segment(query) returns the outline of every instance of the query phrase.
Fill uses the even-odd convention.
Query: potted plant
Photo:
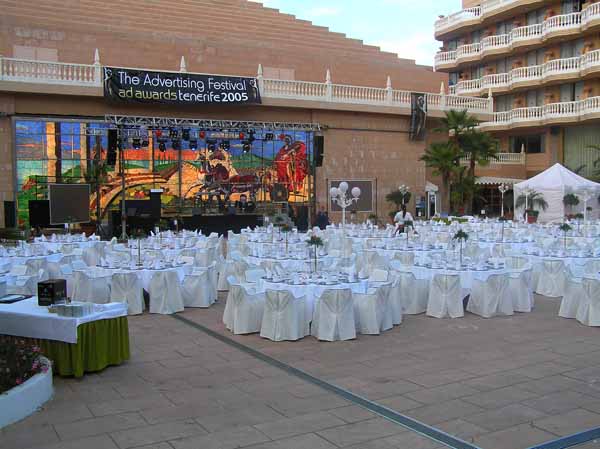
[[[0,428],[22,419],[31,414],[51,398],[53,392],[51,363],[41,355],[39,347],[29,344],[25,340],[14,337],[5,336],[0,338],[0,393]]]
[[[568,208],[569,212],[572,212],[568,215],[569,219],[573,217],[572,211],[573,207],[577,206],[580,202],[578,196],[573,193],[567,193],[563,198],[563,204]]]
[[[459,242],[460,254],[460,263],[462,266],[463,258],[463,242],[464,242],[468,241],[469,235],[461,229],[460,229],[453,235],[452,239]]]
[[[572,230],[572,228],[569,224],[565,223],[562,223],[559,228],[563,233],[564,248],[566,252],[567,246],[567,233]]]
[[[323,240],[319,237],[315,235],[312,235],[306,242],[312,249],[314,256],[314,267],[315,273],[317,270],[318,248],[323,246],[324,244]]]
[[[548,209],[548,204],[541,193],[534,191],[532,191],[527,193],[521,194],[517,197],[516,204],[515,203],[516,208],[526,207],[525,214],[527,218],[528,223],[535,223],[539,215],[539,211],[538,208],[544,211]]]

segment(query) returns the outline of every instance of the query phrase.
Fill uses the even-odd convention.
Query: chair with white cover
[[[394,324],[393,315],[393,310],[391,300],[392,282],[387,282],[378,288],[379,306],[382,310],[383,318],[381,328],[382,331],[386,331],[392,329]]]
[[[230,289],[228,295],[223,317],[223,321],[226,327],[233,333],[237,335],[242,334],[248,334],[260,332],[263,315],[265,300],[265,294],[256,288],[255,286],[243,285],[232,275],[229,280]]]
[[[399,301],[402,305],[404,314],[413,315],[427,312],[429,286],[429,282],[424,279],[417,279],[414,274],[415,273],[402,271],[397,273],[397,279],[400,294]]]
[[[132,272],[126,272],[124,273],[115,273],[112,275],[111,286],[111,302],[122,302],[127,304],[128,314],[131,315],[141,314],[144,309],[143,287],[140,280],[136,273]]]
[[[563,260],[543,259],[541,264],[540,271],[535,290],[535,292],[541,295],[549,297],[560,297],[564,295],[565,291],[566,279],[565,266]]]
[[[415,255],[413,252],[398,252],[400,253],[396,253],[394,259],[399,261],[402,266],[412,266],[414,265]]]
[[[531,267],[527,269],[518,269],[510,270],[508,276],[508,290],[507,290],[509,297],[512,297],[513,308],[515,312],[531,312],[534,305],[534,299],[532,283],[533,272]]]
[[[92,247],[88,248],[85,248],[83,251],[82,259],[88,266],[92,266],[93,267],[98,265],[100,261],[100,257],[96,248]]]
[[[199,270],[185,276],[181,288],[184,306],[187,307],[191,307],[208,308],[213,302],[210,290],[209,270]]]
[[[369,281],[374,282],[386,282],[388,281],[389,273],[387,270],[379,269],[380,268],[376,268],[370,271]]]
[[[428,299],[427,315],[438,318],[443,318],[447,317],[456,318],[464,316],[463,297],[461,285],[460,276],[455,274],[435,274],[431,282]]]
[[[379,335],[383,326],[384,317],[383,316],[385,310],[381,305],[381,297],[377,288],[369,288],[367,293],[353,293],[354,308],[358,332],[362,334],[373,335]]]
[[[508,276],[504,274],[492,274],[484,281],[478,279],[474,279],[469,300],[467,306],[467,311],[485,318],[490,318],[494,316],[502,315],[506,316],[514,314],[512,299],[507,293],[508,283]]]
[[[388,301],[391,312],[392,325],[398,325],[402,323],[403,311],[401,284],[397,275],[393,275],[392,278],[392,283],[390,288]]]
[[[260,332],[260,336],[274,341],[295,340],[300,339],[309,334],[307,327],[306,306],[306,296],[296,297],[291,291],[285,290],[267,290],[265,294],[265,300],[263,316]]]
[[[29,295],[37,295],[37,289],[38,277],[29,275],[21,275],[19,276],[13,276],[9,277],[9,280],[6,285],[6,292],[10,294]]]
[[[583,278],[582,283],[582,287],[583,297],[580,305],[577,311],[576,318],[579,322],[587,326],[600,326],[600,280],[596,278]]]
[[[263,269],[258,268],[260,269],[251,269],[246,271],[245,274],[245,278],[246,282],[253,283],[259,283],[266,275],[266,271]]]
[[[320,340],[330,341],[343,340],[348,340],[356,338],[356,323],[351,289],[329,289],[324,291],[320,297],[316,302],[311,329],[311,334]]]
[[[194,258],[194,262],[195,266],[200,267],[208,267],[212,261],[211,257],[209,256],[211,255],[209,251],[205,249],[206,250],[196,250],[195,253]]]
[[[567,275],[564,294],[561,300],[561,303],[558,315],[561,317],[571,319],[576,318],[577,312],[585,296],[583,290],[582,277],[575,275],[574,271],[569,268]]]
[[[183,311],[184,307],[179,278],[176,271],[171,270],[167,271],[157,271],[152,277],[148,291],[150,299],[150,313],[165,314],[171,314]]]
[[[512,269],[516,270],[524,268],[528,263],[528,262],[527,258],[518,256],[510,256],[505,259],[506,266],[508,269]]]
[[[96,303],[97,304],[104,304],[110,302],[110,286],[109,282],[110,276],[88,276],[90,268],[86,270],[79,270],[73,271],[73,299],[79,301]]]
[[[210,298],[213,303],[218,300],[218,276],[217,261],[213,261],[211,265],[210,264],[208,268],[209,290]]]

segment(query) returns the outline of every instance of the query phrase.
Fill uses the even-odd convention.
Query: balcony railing
[[[439,19],[435,23],[435,31],[438,32],[449,28],[456,25],[461,25],[466,23],[469,21],[477,20],[481,14],[481,9],[478,5],[477,7],[468,8]]]
[[[526,161],[526,156],[524,152],[519,153],[496,153],[497,159],[491,158],[487,160],[490,165],[525,165]],[[466,154],[465,156],[461,158],[460,163],[463,165],[469,165],[470,161],[470,155]]]
[[[319,82],[267,79],[262,77],[262,71],[259,67],[258,79],[261,95],[266,99],[279,99],[313,101],[389,107],[411,108],[411,92],[393,89],[390,82],[386,88],[333,84],[328,76],[326,82]],[[81,87],[91,87],[99,89],[94,94],[101,95],[103,69],[99,62],[88,65],[26,60],[0,57],[0,81]],[[481,113],[488,114],[493,112],[493,100],[485,98],[475,98],[442,94],[426,93],[427,103],[429,110],[442,111],[453,109],[466,109],[473,113]]]
[[[487,52],[493,50],[503,50],[509,51],[514,47],[524,41],[535,39],[544,40],[556,33],[567,32],[578,32],[584,30],[592,20],[600,20],[600,3],[593,3],[580,12],[554,16],[547,19],[540,24],[526,26],[513,29],[510,33],[485,37],[480,43],[473,43],[460,46],[455,50],[446,52],[437,52],[435,59],[435,68],[445,65],[455,65],[461,62],[461,58],[471,58],[475,56],[482,56]]]
[[[593,97],[585,99],[569,102],[552,103],[542,106],[519,108],[508,111],[494,113],[493,121],[481,123],[480,127],[485,130],[490,130],[515,126],[532,126],[559,121],[571,121],[576,122],[600,117],[600,97]]]
[[[461,81],[457,83],[454,92],[459,95],[480,95],[487,92],[490,89],[510,89],[516,87],[518,84],[528,82],[543,82],[553,77],[560,76],[571,76],[579,78],[591,70],[600,70],[600,50],[593,50],[581,56],[570,58],[556,59],[540,65],[516,68],[507,73],[488,75],[478,79]]]

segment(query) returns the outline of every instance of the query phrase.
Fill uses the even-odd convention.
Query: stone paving
[[[130,318],[132,355],[130,363],[76,380],[55,377],[56,397],[41,411],[23,421],[0,431],[0,449],[189,449],[335,449],[435,449],[443,446],[386,420],[335,395],[281,371],[174,318],[147,314]],[[486,449],[520,449],[600,425],[600,330],[557,317],[558,302],[538,297],[535,312],[504,318],[483,319],[469,314],[461,320],[440,320],[423,316],[408,316],[402,325],[380,336],[359,336],[356,341],[325,343],[308,337],[298,342],[273,343],[256,336],[231,336],[221,323],[224,299],[210,309],[187,310],[181,315],[284,362]],[[577,449],[600,449],[600,441],[582,445]]]

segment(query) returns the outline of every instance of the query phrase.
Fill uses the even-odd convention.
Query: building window
[[[37,47],[30,47],[26,46],[14,45],[13,48],[13,57],[19,59],[56,62],[58,61],[58,50],[56,49]]]
[[[263,72],[263,76],[268,79],[287,80],[295,80],[295,70],[293,69],[284,68],[264,67]]]
[[[524,149],[525,153],[530,154],[536,154],[545,152],[545,137],[542,133],[538,135],[512,136],[510,138],[510,148],[513,153],[520,153]]]
[[[449,85],[452,86],[456,85],[458,83],[459,77],[459,72],[450,72],[449,75]]]

